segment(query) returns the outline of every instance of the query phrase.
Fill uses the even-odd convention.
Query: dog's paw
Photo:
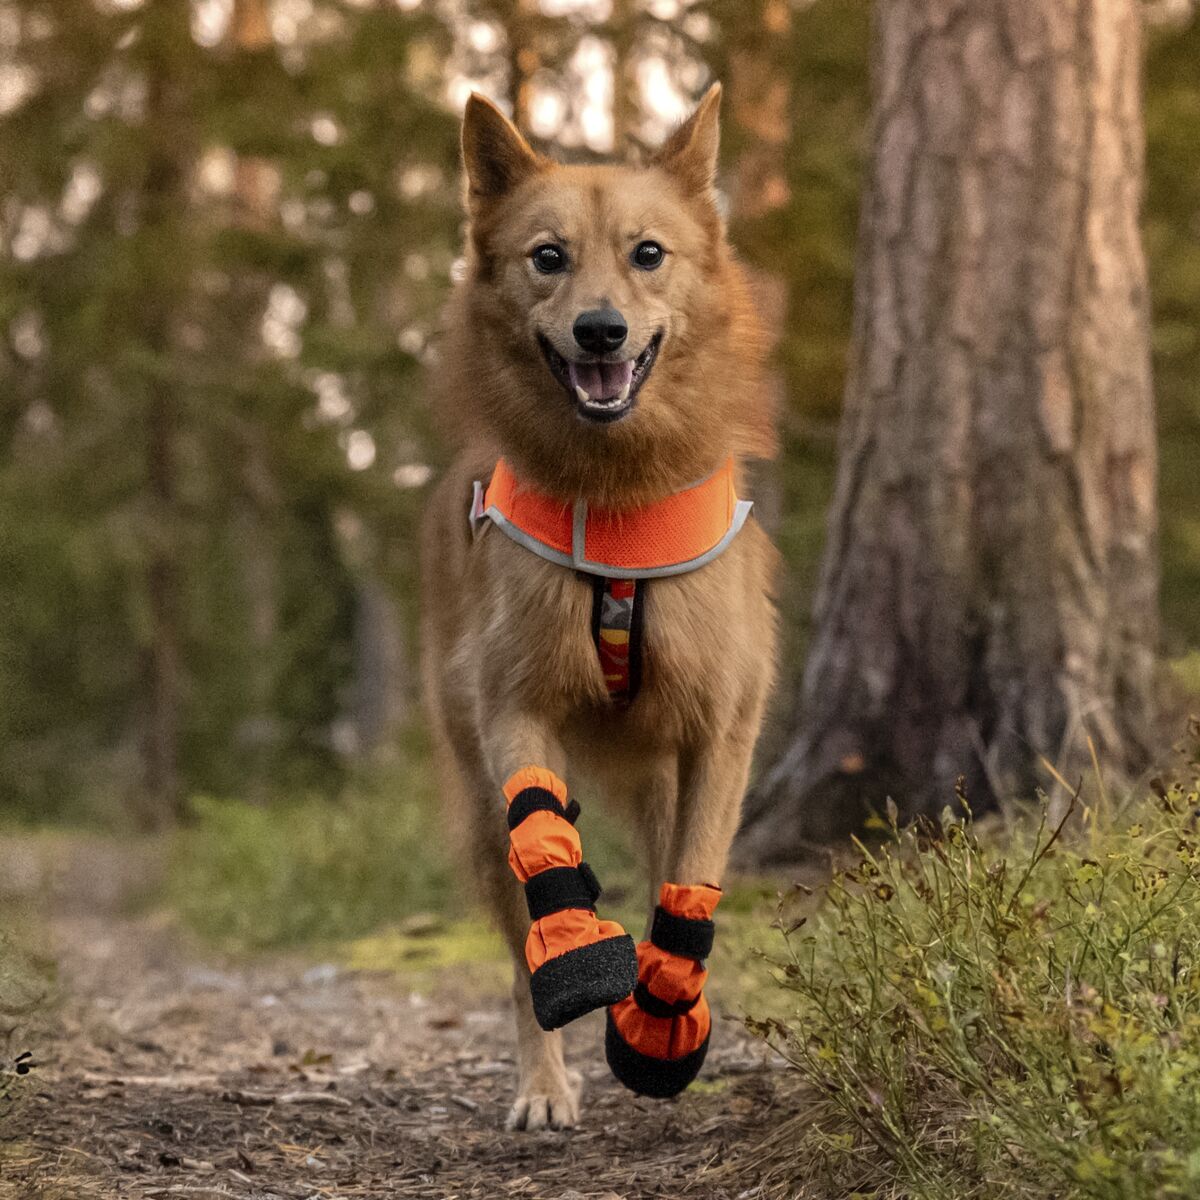
[[[582,1078],[578,1071],[568,1070],[552,1073],[540,1074],[523,1086],[506,1119],[505,1126],[509,1131],[522,1130],[532,1132],[545,1129],[562,1130],[574,1127],[579,1122]]]

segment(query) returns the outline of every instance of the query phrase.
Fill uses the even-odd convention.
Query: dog
[[[440,777],[469,847],[468,865],[513,952],[518,1052],[517,1096],[506,1121],[510,1129],[568,1128],[580,1119],[580,1075],[565,1065],[559,1028],[589,1010],[607,1008],[606,1052],[615,1075],[636,1093],[669,1097],[694,1079],[708,1046],[711,1018],[703,992],[716,905],[774,672],[776,552],[740,497],[745,462],[772,455],[776,446],[764,372],[765,342],[746,276],[728,245],[716,187],[720,86],[714,85],[690,117],[644,165],[561,165],[536,152],[497,108],[476,93],[466,105],[462,129],[467,219],[466,269],[450,301],[433,371],[432,398],[457,443],[457,457],[433,489],[422,527],[422,676]],[[572,789],[586,777],[626,824],[651,879],[651,935],[637,946],[619,925],[596,914],[598,886],[583,860]]]

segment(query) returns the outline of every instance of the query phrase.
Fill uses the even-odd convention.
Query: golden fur
[[[473,869],[513,951],[519,1056],[518,1098],[508,1121],[513,1128],[566,1127],[579,1117],[578,1075],[565,1068],[559,1033],[543,1033],[532,1016],[523,946],[529,924],[520,888],[509,869],[501,782],[529,763],[551,768],[578,791],[584,775],[630,825],[631,843],[645,853],[653,898],[661,881],[718,884],[723,873],[773,672],[775,552],[753,519],[718,559],[694,573],[649,582],[645,606],[643,689],[629,710],[617,711],[608,700],[590,627],[592,592],[589,582],[532,554],[487,524],[474,539],[466,520],[473,479],[486,479],[502,454],[520,477],[554,496],[625,507],[660,498],[709,473],[731,454],[740,460],[773,452],[771,421],[761,370],[763,341],[743,275],[727,245],[714,191],[720,89],[716,88],[647,166],[560,166],[534,154],[510,123],[484,99],[472,96],[464,119],[463,144],[468,186],[468,270],[451,303],[434,382],[437,402],[461,449],[431,498],[423,529],[423,677],[446,793],[469,832]],[[615,423],[594,426],[579,417],[539,350],[538,335],[569,357],[575,316],[604,303],[624,313],[634,353],[662,330],[661,350],[630,414]],[[530,250],[550,238],[570,247],[571,271],[544,277],[530,267]],[[636,271],[628,261],[632,245],[650,236],[669,251],[657,272]]]

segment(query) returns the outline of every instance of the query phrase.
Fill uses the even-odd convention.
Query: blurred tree
[[[823,533],[822,516],[832,488],[836,419],[840,411],[852,301],[854,237],[859,209],[864,137],[868,114],[867,59],[869,4],[864,0],[818,0],[798,6],[713,0],[697,8],[713,20],[707,38],[691,43],[728,87],[722,134],[723,175],[730,195],[730,231],[735,245],[760,282],[760,301],[779,338],[776,351],[781,449],[779,460],[759,467],[752,485],[761,518],[768,524],[784,558],[781,676],[784,691],[796,684],[807,641],[811,600]],[[786,735],[774,716],[763,743],[765,752]]]
[[[427,476],[430,447],[416,384],[457,247],[457,126],[443,102],[449,31],[430,9],[324,1],[299,10],[248,0],[229,6],[1,0],[0,163],[7,191],[0,221],[0,312],[6,380],[3,433],[12,452],[0,466],[0,567],[7,575],[0,641],[0,796],[8,805],[47,816],[73,807],[134,812],[153,824],[197,789],[240,795],[337,782],[347,758],[395,724],[396,612],[413,586],[408,556],[416,491]],[[390,689],[355,664],[389,662]]]
[[[762,780],[749,812],[744,846],[761,860],[793,856],[807,840],[854,827],[890,793],[908,814],[943,805],[960,774],[978,802],[1031,793],[1042,754],[1070,773],[1086,759],[1090,737],[1110,770],[1139,770],[1152,747],[1157,603],[1156,464],[1146,277],[1138,226],[1142,167],[1139,0],[993,1],[966,8],[936,0],[890,0],[876,8],[871,166],[860,232],[854,346],[842,426],[839,469],[810,649],[790,746]]]
[[[542,26],[544,20],[538,0],[511,0],[508,9],[506,25],[508,33],[509,60],[509,88],[513,121],[522,131],[531,132],[531,110],[533,95],[533,78],[543,66],[542,42],[544,38]]]
[[[187,93],[193,53],[188,10],[182,5],[153,6],[139,25],[132,49],[130,66],[143,91],[142,162],[124,181],[124,194],[117,199],[128,208],[142,236],[140,249],[155,257],[145,262],[130,335],[132,344],[144,353],[149,367],[134,384],[144,393],[146,476],[150,509],[145,549],[146,630],[142,650],[142,695],[145,780],[141,794],[143,822],[155,826],[170,823],[180,814],[179,752],[183,681],[182,545],[175,535],[181,498],[179,437],[183,419],[180,381],[172,366],[183,339],[182,322],[192,284],[188,251],[193,240],[187,230],[189,177],[196,154],[197,132]],[[183,256],[167,256],[169,246]]]
[[[747,261],[754,298],[768,335],[774,366],[767,377],[776,413],[785,412],[788,386],[778,360],[788,314],[789,281],[776,254],[791,196],[788,161],[792,138],[791,99],[792,10],[787,0],[756,0],[714,10],[721,30],[720,49],[725,61],[724,138],[730,143],[725,158],[731,165],[728,184],[730,234]],[[777,532],[782,517],[783,493],[781,470],[776,462],[759,467],[753,491],[758,518],[772,534]]]
[[[1154,312],[1155,380],[1160,412],[1161,500],[1163,555],[1163,612],[1168,651],[1182,657],[1190,648],[1193,662],[1200,667],[1200,602],[1200,503],[1197,496],[1197,463],[1200,459],[1200,321],[1196,316],[1200,293],[1200,171],[1195,170],[1200,112],[1200,21],[1195,5],[1158,4],[1164,23],[1149,32],[1146,67],[1147,169],[1146,240],[1150,261]]]
[[[612,88],[612,120],[614,153],[619,157],[624,157],[630,143],[637,135],[640,128],[642,113],[641,94],[637,81],[634,55],[642,12],[638,0],[613,0],[608,32],[613,51]]]

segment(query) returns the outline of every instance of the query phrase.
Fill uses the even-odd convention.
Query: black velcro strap
[[[531,877],[524,885],[527,904],[531,920],[537,921],[556,912],[568,909],[582,909],[593,910],[600,893],[600,886],[594,874],[586,863],[582,863],[577,867],[556,867],[545,870]]]
[[[699,1002],[700,994],[692,999],[669,1003],[655,996],[644,983],[640,982],[636,985],[633,995],[635,1002],[641,1010],[649,1015],[661,1018],[668,1018],[686,1014]]]
[[[586,861],[581,861],[577,869],[591,898],[593,904],[597,901],[602,893],[602,887],[595,873]]]
[[[554,794],[549,790],[534,786],[530,786],[520,791],[508,806],[507,815],[508,828],[511,832],[535,811],[550,811],[574,824],[580,812],[579,804],[572,799],[565,808]]]
[[[649,940],[657,947],[669,953],[699,961],[707,958],[711,952],[714,940],[715,926],[713,921],[680,917],[667,912],[662,906],[656,906]]]

